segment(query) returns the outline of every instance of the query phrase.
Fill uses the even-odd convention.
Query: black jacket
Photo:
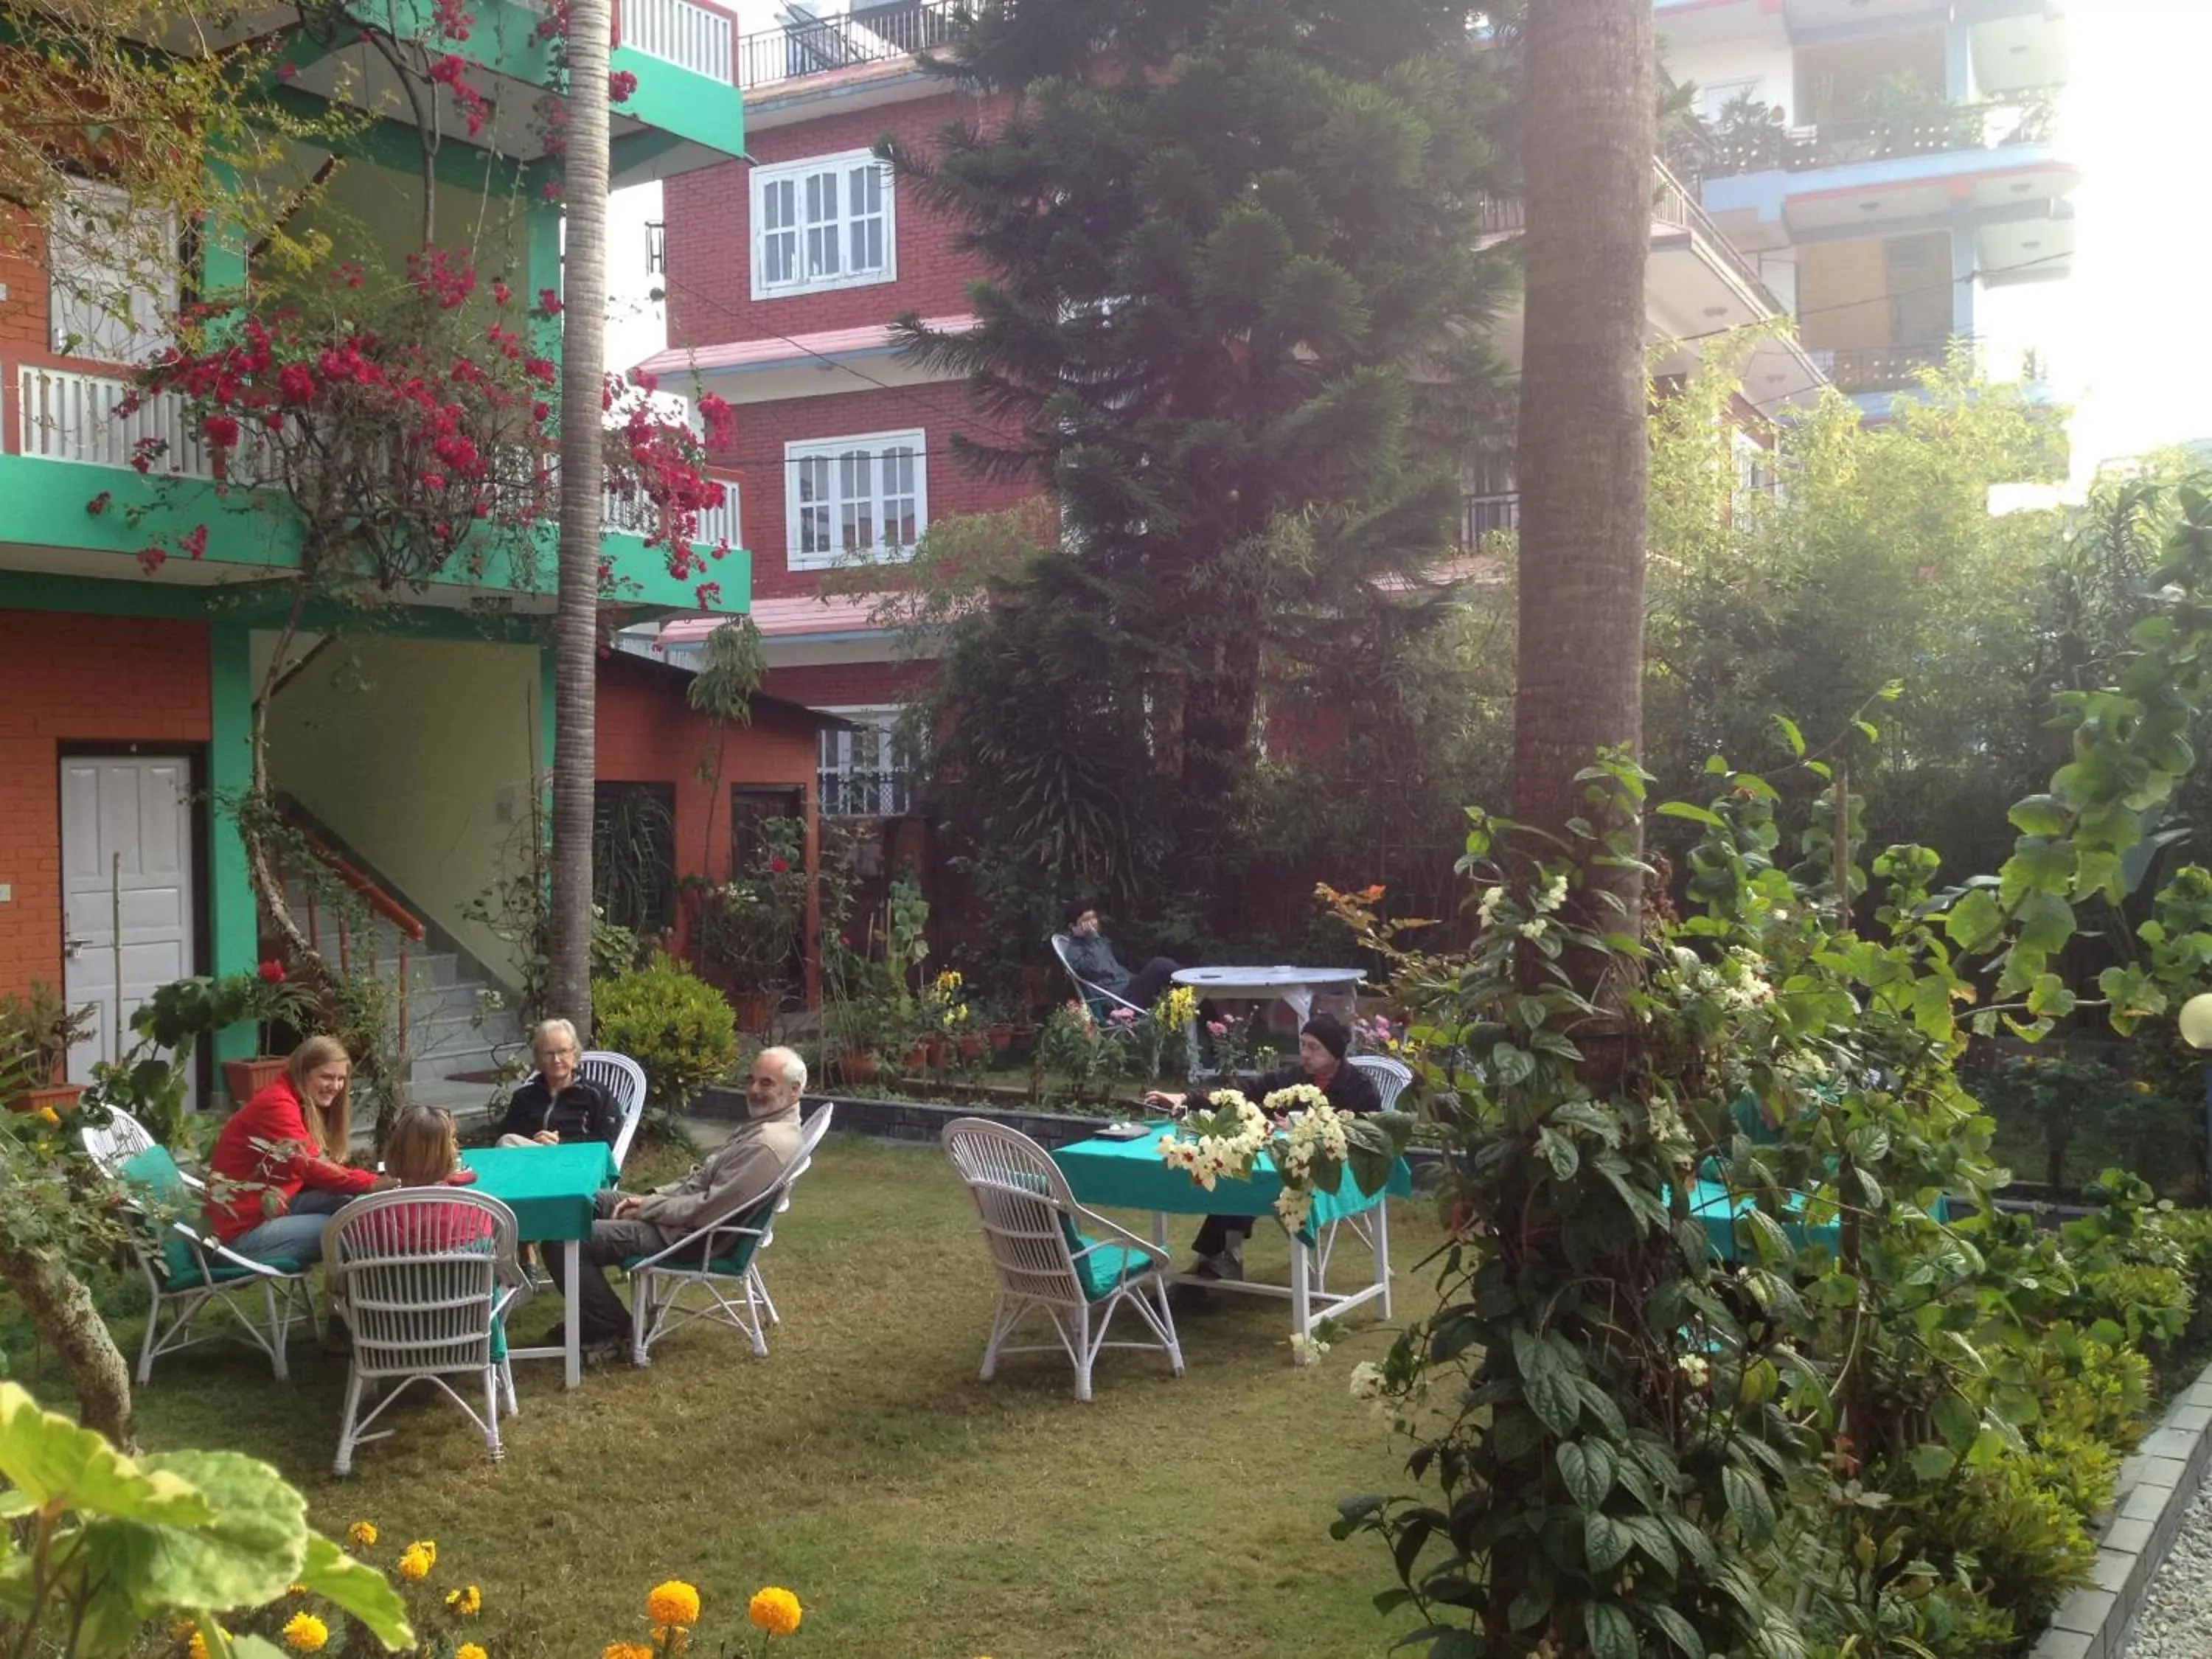
[[[1367,1114],[1381,1110],[1382,1102],[1376,1085],[1365,1071],[1347,1061],[1341,1062],[1322,1092],[1331,1106],[1340,1113]],[[1186,1097],[1186,1104],[1194,1110],[1208,1110],[1207,1098],[1218,1087],[1236,1086],[1255,1105],[1263,1105],[1267,1094],[1313,1080],[1298,1063],[1293,1062],[1258,1078],[1244,1078],[1193,1091]]]
[[[606,1093],[598,1085],[579,1076],[556,1098],[540,1077],[533,1076],[517,1089],[497,1133],[532,1137],[548,1127],[557,1132],[564,1144],[598,1139],[612,1147],[620,1129],[620,1114]]]

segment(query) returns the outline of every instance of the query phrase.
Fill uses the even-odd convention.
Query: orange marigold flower
[[[773,1636],[787,1636],[794,1632],[801,1623],[802,1609],[797,1596],[787,1589],[773,1586],[762,1589],[751,1597],[748,1607],[748,1615],[751,1623]]]
[[[295,1651],[304,1654],[315,1654],[327,1645],[329,1632],[325,1622],[310,1613],[301,1613],[294,1615],[283,1626],[283,1636],[287,1644]]]
[[[603,1651],[602,1659],[654,1659],[654,1651],[649,1645],[637,1643],[617,1641],[607,1645]]]
[[[657,1626],[688,1626],[696,1623],[700,1614],[700,1597],[696,1587],[682,1581],[669,1580],[653,1588],[648,1594],[647,1607],[649,1620]]]
[[[364,1520],[353,1523],[348,1529],[348,1541],[357,1549],[374,1547],[379,1540],[378,1528],[371,1522]]]

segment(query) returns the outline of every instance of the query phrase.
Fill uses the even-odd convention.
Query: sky
[[[2066,8],[2073,58],[2058,138],[2059,154],[2084,169],[2075,198],[2078,255],[2069,281],[2000,291],[1985,298],[1989,331],[2011,345],[2034,346],[2046,356],[2057,388],[2077,405],[2073,434],[2076,477],[2087,477],[2098,461],[2212,434],[2212,216],[2204,205],[2206,133],[2212,118],[2212,0],[2080,0]]]
[[[2100,460],[2212,434],[2212,218],[2204,194],[2212,122],[2212,0],[2048,0],[2067,12],[2073,59],[2058,139],[2060,155],[2080,164],[2085,177],[2075,195],[2078,254],[2069,281],[1999,290],[1982,297],[1979,321],[2000,363],[2031,347],[2048,363],[2055,389],[2077,407],[2073,430],[2075,477],[2086,480]],[[772,28],[778,21],[776,0],[737,0],[743,29]],[[659,344],[646,327],[636,356]]]

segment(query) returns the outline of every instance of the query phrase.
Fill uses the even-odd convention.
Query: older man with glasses
[[[604,1089],[577,1073],[581,1051],[574,1027],[568,1020],[555,1018],[540,1023],[532,1032],[531,1042],[538,1072],[517,1089],[500,1127],[498,1144],[502,1146],[570,1144],[596,1139],[612,1146],[619,1135],[620,1113]]]
[[[763,1050],[750,1067],[747,1085],[749,1116],[719,1149],[684,1176],[643,1195],[606,1190],[597,1194],[597,1218],[582,1249],[579,1290],[582,1345],[599,1348],[623,1341],[629,1336],[629,1313],[609,1282],[605,1269],[627,1259],[658,1252],[711,1223],[739,1215],[768,1194],[798,1151],[802,1137],[799,1104],[808,1078],[805,1060],[790,1048],[774,1047]],[[560,1255],[549,1251],[547,1265],[558,1283],[563,1264]],[[564,1340],[565,1325],[546,1339],[550,1343]]]

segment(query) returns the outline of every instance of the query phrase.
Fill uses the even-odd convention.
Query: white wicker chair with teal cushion
[[[286,1344],[294,1324],[312,1322],[313,1305],[307,1271],[299,1261],[281,1257],[261,1262],[237,1255],[194,1224],[200,1215],[204,1189],[180,1170],[165,1146],[151,1144],[115,1164],[112,1173],[125,1194],[134,1219],[130,1243],[149,1285],[151,1298],[136,1376],[142,1386],[149,1383],[154,1360],[165,1354],[224,1335],[240,1336],[268,1355],[279,1380],[288,1376]],[[236,1328],[194,1331],[199,1316],[211,1308],[230,1314]]]
[[[723,1324],[745,1335],[756,1357],[766,1357],[763,1311],[769,1322],[778,1322],[758,1273],[757,1256],[771,1240],[775,1216],[788,1205],[789,1195],[829,1127],[833,1105],[825,1103],[804,1121],[800,1145],[771,1189],[741,1209],[709,1222],[658,1252],[627,1258],[623,1264],[632,1285],[632,1360],[640,1367],[650,1364],[650,1348],[671,1332],[701,1319]],[[699,1300],[685,1301],[686,1291],[697,1291]]]
[[[1375,1210],[1362,1212],[1329,1224],[1315,1242],[1308,1257],[1311,1264],[1311,1280],[1316,1290],[1326,1291],[1325,1275],[1339,1227],[1348,1227],[1363,1244],[1372,1249],[1375,1243],[1374,1220],[1380,1206]],[[1396,1102],[1411,1080],[1410,1069],[1400,1060],[1386,1055],[1364,1054],[1350,1056],[1349,1063],[1367,1073],[1376,1085],[1382,1111],[1395,1110]],[[1390,1316],[1389,1298],[1382,1299],[1382,1316]]]
[[[108,1123],[98,1126],[88,1124],[80,1130],[80,1140],[88,1156],[109,1178],[117,1178],[123,1164],[131,1158],[156,1145],[155,1139],[133,1115],[118,1109],[110,1109]],[[190,1176],[182,1176],[188,1185],[196,1184]]]
[[[1097,1355],[1105,1347],[1158,1349],[1164,1352],[1176,1376],[1185,1370],[1164,1279],[1169,1254],[1077,1203],[1059,1168],[1035,1141],[1009,1127],[977,1118],[948,1123],[941,1139],[975,1203],[1000,1284],[981,1376],[989,1382],[1004,1354],[1055,1351],[1050,1344],[1010,1348],[1006,1340],[1029,1314],[1040,1310],[1051,1320],[1057,1345],[1074,1365],[1074,1396],[1088,1401]],[[1134,1308],[1155,1340],[1108,1342],[1112,1317],[1125,1305]]]
[[[530,1287],[518,1263],[517,1219],[504,1202],[452,1187],[401,1188],[355,1199],[332,1217],[325,1227],[324,1251],[331,1301],[351,1328],[351,1356],[334,1471],[341,1476],[350,1474],[355,1449],[367,1441],[388,1437],[392,1429],[368,1432],[371,1424],[417,1382],[446,1394],[481,1431],[492,1460],[504,1456],[498,1419],[518,1411],[505,1342],[504,1319]],[[483,1394],[483,1413],[453,1385],[456,1380]],[[372,1383],[385,1391],[364,1413],[362,1404]]]
[[[638,1128],[648,1092],[647,1076],[638,1063],[628,1055],[611,1051],[586,1051],[578,1058],[578,1075],[604,1089],[620,1113],[620,1127],[611,1152],[617,1170],[623,1165]]]

